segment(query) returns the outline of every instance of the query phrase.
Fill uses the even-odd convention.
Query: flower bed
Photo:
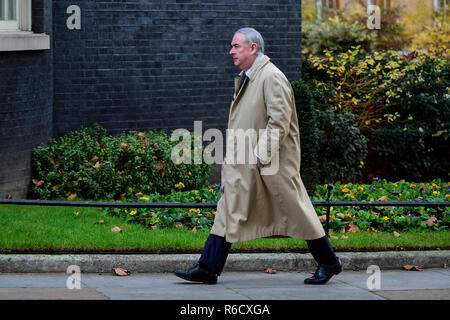
[[[400,207],[383,206],[379,207],[332,207],[330,214],[330,228],[334,231],[349,232],[362,230],[377,231],[413,230],[434,231],[450,229],[450,183],[438,179],[428,183],[417,183],[407,182],[403,180],[393,183],[376,178],[371,185],[348,183],[343,185],[339,182],[334,185],[331,201],[409,201],[417,203],[424,202],[449,202],[449,206],[444,208]],[[195,203],[217,203],[221,196],[219,184],[197,190],[181,191],[186,186],[181,182],[175,185],[176,190],[167,195],[155,194],[145,195],[137,192],[130,201],[134,201],[138,203],[193,203],[193,208],[150,208],[128,209],[110,208],[106,209],[109,214],[122,217],[128,222],[139,223],[151,228],[182,228],[195,231],[212,227],[216,211],[210,208],[201,208],[195,207]],[[321,185],[316,188],[316,193],[310,197],[313,202],[327,200],[327,185]],[[326,207],[316,207],[316,211],[323,222],[326,211]]]
[[[220,185],[212,185],[207,188],[202,188],[198,190],[185,191],[181,191],[186,186],[181,182],[174,185],[177,190],[173,190],[169,195],[163,195],[156,193],[145,195],[139,192],[135,194],[129,202],[146,203],[193,203],[193,208],[141,208],[133,210],[128,209],[110,208],[106,209],[109,214],[122,217],[128,222],[143,224],[154,229],[159,228],[181,228],[190,229],[194,231],[201,229],[206,229],[211,227],[213,223],[216,211],[211,208],[196,208],[194,203],[217,203],[220,198]]]
[[[367,206],[347,207],[331,207],[330,214],[330,228],[334,231],[356,231],[360,230],[379,231],[410,230],[441,230],[448,229],[450,225],[450,201],[448,206],[441,208],[409,207],[395,207],[389,206],[371,207]],[[330,201],[378,201],[382,202],[387,201],[412,202],[419,204],[421,202],[448,202],[450,198],[450,183],[437,179],[428,183],[414,183],[403,180],[394,183],[376,178],[371,185],[349,183],[342,185],[338,182],[334,186]],[[312,197],[312,201],[322,201],[326,199],[328,185],[317,186],[316,194]],[[320,208],[318,214],[323,216],[326,212],[326,208]]]

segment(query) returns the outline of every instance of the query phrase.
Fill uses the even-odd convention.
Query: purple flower
[[[133,200],[137,200],[139,198],[137,196],[133,196],[132,198]]]
[[[220,189],[221,187],[221,185],[215,185],[214,188],[216,189]]]

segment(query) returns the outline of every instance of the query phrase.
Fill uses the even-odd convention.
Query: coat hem
[[[249,237],[241,236],[235,237],[225,233],[219,234],[216,232],[215,234],[213,230],[211,230],[211,234],[214,234],[218,236],[225,237],[226,241],[231,243],[235,243],[249,241],[261,238],[276,237],[285,237],[298,239],[303,240],[313,240],[321,238],[325,235],[325,231],[318,233],[321,234],[317,236],[311,235],[307,236],[303,234],[272,231],[268,232],[263,232],[253,235]]]

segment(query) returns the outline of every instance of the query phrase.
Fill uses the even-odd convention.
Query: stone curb
[[[0,258],[0,273],[29,273],[66,272],[69,265],[78,265],[82,273],[109,273],[115,267],[124,268],[136,273],[153,273],[170,272],[177,269],[187,269],[196,264],[200,254],[131,254],[126,255],[118,254],[63,254],[59,255],[15,254],[2,254]],[[450,259],[450,249],[441,251],[416,251],[398,252],[394,251],[380,252],[341,252],[337,254],[342,261],[344,270],[366,270],[369,265],[376,265],[381,269],[400,269],[405,265],[416,265],[423,268],[441,268],[448,264]],[[269,267],[279,271],[313,271],[316,267],[316,263],[310,254],[290,253],[251,253],[247,254],[229,254],[224,271],[262,271]]]

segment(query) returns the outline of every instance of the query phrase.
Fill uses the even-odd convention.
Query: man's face
[[[238,33],[233,37],[231,44],[231,49],[229,53],[233,57],[234,65],[238,67],[242,70],[248,70],[252,65],[257,56],[257,44],[255,43],[249,46],[247,43],[243,42],[244,34]]]

